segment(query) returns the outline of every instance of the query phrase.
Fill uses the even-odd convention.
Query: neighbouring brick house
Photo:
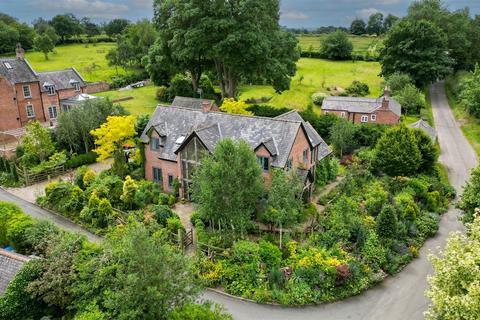
[[[433,143],[436,143],[437,139],[437,133],[435,129],[426,121],[422,119],[420,119],[420,120],[416,122],[409,125],[409,127],[415,129],[419,129],[426,133],[432,140]]]
[[[321,109],[323,114],[332,113],[338,116],[346,119],[354,123],[373,123],[393,125],[400,123],[401,113],[401,105],[391,97],[388,91],[385,91],[384,96],[377,98],[349,97],[331,96],[324,99]]]
[[[59,71],[45,72],[35,72],[28,62],[24,57],[24,52],[22,48],[17,45],[17,53],[16,58],[0,58],[0,111],[2,115],[0,118],[0,132],[21,128],[28,122],[32,120],[36,120],[47,125],[56,118],[61,109],[62,101],[74,98],[85,91],[86,87],[86,82],[78,72],[73,68]]]
[[[271,168],[297,169],[304,182],[306,195],[310,196],[313,189],[313,184],[315,177],[315,164],[329,155],[331,151],[325,142],[309,123],[304,121],[296,111],[292,111],[275,118],[254,117],[216,112],[207,112],[197,108],[190,108],[174,106],[158,106],[145,129],[141,138],[146,145],[145,150],[146,161],[145,166],[146,178],[161,184],[164,190],[169,192],[173,190],[174,179],[177,178],[181,184],[180,195],[185,198],[189,199],[193,172],[198,165],[204,152],[212,152],[220,139],[229,138],[235,141],[245,140],[255,153],[263,171],[263,176],[267,181],[270,177]]]
[[[0,295],[3,294],[9,283],[10,283],[21,268],[23,264],[32,259],[29,257],[8,251],[0,248]]]

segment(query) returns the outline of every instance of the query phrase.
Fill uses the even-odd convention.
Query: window
[[[54,119],[57,118],[57,107],[53,105],[48,107],[49,117],[50,119]]]
[[[341,114],[340,114],[342,118],[345,118],[346,117],[346,113],[345,112],[341,112]]]
[[[12,65],[11,67],[10,63],[6,62],[4,62],[5,67],[8,69],[12,69]]]
[[[75,91],[78,91],[76,92],[80,91],[80,86],[79,82],[74,82],[73,85],[75,89]]]
[[[287,161],[286,168],[289,170],[291,170],[293,165],[293,161],[292,159],[288,159]]]
[[[303,151],[303,163],[306,163],[304,164],[308,163],[308,149],[307,149]]]
[[[160,146],[159,139],[157,138],[151,138],[150,144],[150,148],[152,151],[156,151],[160,150]]]
[[[269,170],[269,159],[267,157],[257,156],[257,160],[261,167],[264,172],[268,172]]]
[[[361,118],[361,122],[364,123],[368,122],[368,116],[366,115],[362,115]]]
[[[62,110],[66,112],[70,111],[71,109],[71,105],[63,104],[62,106]]]
[[[33,105],[29,104],[26,107],[26,111],[28,119],[29,118],[34,118],[35,116],[34,108]]]
[[[374,113],[373,115],[372,113],[371,118],[372,121],[376,121],[377,117]]]
[[[154,182],[161,182],[163,181],[162,170],[163,169],[159,168],[153,167],[153,178]]]
[[[173,187],[174,179],[173,175],[172,174],[168,174],[168,183],[169,187]]]
[[[55,87],[53,86],[47,86],[48,94],[49,95],[55,95],[56,91],[55,92]]]
[[[26,98],[31,98],[31,95],[30,86],[26,85],[28,86],[23,86],[23,91],[25,99]]]

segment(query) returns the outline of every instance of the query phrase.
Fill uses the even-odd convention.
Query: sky
[[[404,16],[411,1],[407,0],[281,0],[281,24],[288,27],[299,27],[312,28],[331,25],[338,26],[349,26],[352,20],[358,17],[365,19],[372,13],[379,11],[385,14],[391,13],[398,16]],[[21,21],[31,23],[35,18],[42,17],[49,20],[54,14],[73,13],[79,17],[87,16],[98,22],[118,18],[126,18],[133,21],[152,17],[152,0],[0,0],[0,11],[12,15]],[[448,7],[453,10],[468,6],[473,14],[480,14],[480,0],[444,0]]]

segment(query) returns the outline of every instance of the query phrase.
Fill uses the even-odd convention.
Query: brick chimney
[[[24,56],[25,52],[23,48],[22,48],[20,43],[17,43],[16,48],[16,58],[23,61],[24,60]]]
[[[205,112],[209,112],[211,108],[211,102],[207,100],[203,100],[202,103],[202,111]]]
[[[384,89],[384,93],[382,101],[382,109],[384,109],[388,110],[389,108],[389,103],[391,94],[390,89],[386,86]]]

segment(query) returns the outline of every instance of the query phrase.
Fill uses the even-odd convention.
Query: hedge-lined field
[[[349,39],[352,41],[354,48],[354,52],[364,54],[369,48],[373,46],[380,46],[383,39],[384,38],[372,36],[358,36],[348,35]],[[321,45],[321,41],[329,34],[320,34],[316,35],[300,35],[297,37],[299,41],[302,51],[310,51],[311,48],[315,52],[319,51]]]

